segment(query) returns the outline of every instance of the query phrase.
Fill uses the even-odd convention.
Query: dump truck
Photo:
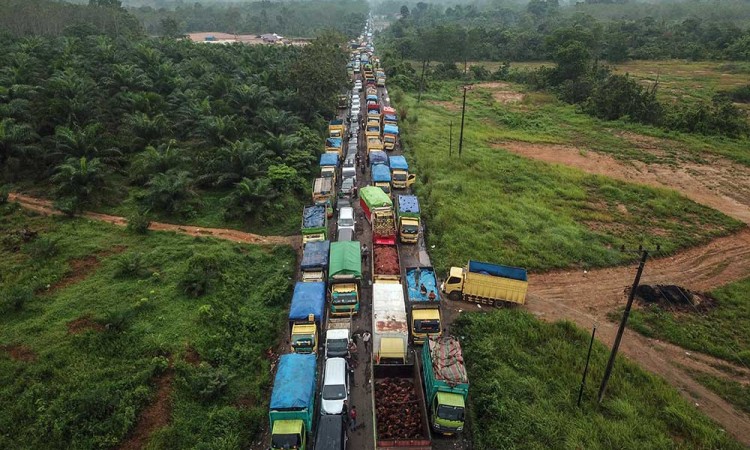
[[[377,244],[396,245],[396,236],[395,221],[391,199],[382,189],[374,186],[367,186],[360,189],[360,204],[364,212],[365,216],[372,225],[373,235],[373,242]]]
[[[382,151],[383,149],[383,144],[380,138],[375,136],[370,136],[368,137],[367,138],[367,148],[368,154],[370,154],[375,151]]]
[[[343,141],[341,137],[330,137],[326,138],[325,147],[325,153],[334,153],[338,155],[339,159],[343,158]]]
[[[318,346],[318,336],[325,310],[326,289],[324,282],[296,282],[288,317],[291,334],[291,350],[296,353],[316,353]]]
[[[461,432],[464,426],[466,405],[469,389],[469,383],[459,340],[451,335],[440,338],[430,338],[422,348],[422,365],[423,383],[429,411],[431,428],[440,433],[448,435]]]
[[[373,243],[372,246],[371,271],[371,275],[373,282],[378,281],[388,281],[399,282],[401,278],[401,274],[399,257],[398,246],[394,245],[388,245]]]
[[[372,409],[374,414],[375,432],[375,449],[412,450],[432,450],[432,440],[418,359],[411,356],[412,363],[406,364],[373,364],[372,368],[373,380],[373,388],[371,392]]]
[[[394,189],[406,189],[415,183],[416,179],[416,175],[409,172],[409,166],[404,156],[400,155],[395,155],[390,157],[389,161],[389,165],[391,169],[392,177],[392,184]]]
[[[362,277],[361,260],[361,250],[359,241],[331,242],[328,274],[331,302],[331,316],[348,316],[359,313],[360,303],[359,289]]]
[[[396,147],[398,140],[399,130],[397,126],[393,124],[385,124],[382,129],[383,133],[382,132],[383,137],[384,147],[386,151],[393,151]]]
[[[463,300],[476,303],[499,306],[505,303],[524,304],[528,286],[526,269],[470,260],[465,268],[451,267],[445,281],[441,287],[441,291],[454,301]]]
[[[325,353],[325,358],[338,357],[347,357],[349,344],[351,340],[351,318],[337,318],[329,317],[326,322]]]
[[[373,343],[372,358],[377,364],[388,363],[396,363],[405,364],[407,360],[408,337],[409,337],[407,318],[404,300],[403,286],[399,283],[375,281],[372,286],[372,335]]]
[[[302,260],[300,265],[302,282],[326,282],[326,273],[328,269],[330,242],[326,240],[324,241],[310,242],[304,243]]]
[[[345,129],[344,120],[336,118],[330,121],[328,131],[329,129],[329,137],[338,138],[343,138],[345,133]]]
[[[326,206],[322,205],[304,206],[301,231],[303,243],[314,241],[323,241],[327,239],[327,233],[328,227]]]
[[[384,106],[382,112],[382,125],[390,124],[397,125],[398,117],[396,111],[393,107],[388,106]]]
[[[372,211],[378,210],[383,211],[393,211],[393,204],[391,198],[381,189],[374,186],[366,186],[361,188],[359,195],[360,199],[360,204],[368,221],[372,222]]]
[[[332,179],[335,186],[337,177],[337,172],[339,165],[340,158],[337,153],[329,152],[322,154],[319,162],[321,177],[328,178]]]
[[[387,153],[381,150],[375,150],[369,153],[368,158],[370,166],[373,166],[379,164],[383,164],[387,166],[389,165],[389,157]]]
[[[419,238],[420,222],[420,209],[418,199],[415,195],[398,195],[396,212],[397,218],[397,227],[400,241],[405,244],[416,244]]]
[[[308,450],[312,448],[312,429],[313,425],[317,382],[317,371],[316,356],[312,354],[290,354],[281,355],[273,386],[269,408],[269,415],[271,435],[271,450],[280,450],[294,448],[302,450]]]
[[[334,180],[331,178],[316,178],[313,182],[313,188],[312,197],[314,205],[320,205],[326,207],[326,215],[329,219],[333,216],[335,195],[334,186]]]
[[[406,267],[405,274],[405,282],[410,318],[410,330],[413,344],[422,345],[428,337],[440,336],[442,332],[442,325],[440,309],[440,297],[434,268],[428,266]]]
[[[380,124],[375,122],[377,121],[373,121],[371,122],[366,124],[365,131],[366,138],[367,137],[376,137],[376,138],[380,139],[381,135]]]
[[[387,194],[391,195],[391,172],[389,167],[385,164],[373,164],[371,167],[371,175],[372,185],[380,188]]]
[[[378,104],[379,102],[378,97],[376,92],[374,93],[370,93],[368,92],[366,96],[366,102],[368,105],[371,104]]]
[[[337,105],[338,109],[344,109],[348,108],[349,104],[349,99],[348,95],[344,94],[340,94],[337,98]],[[353,75],[353,66],[352,66],[348,64],[347,67],[347,71],[351,70],[350,76]],[[330,129],[330,124],[329,126],[329,131]]]

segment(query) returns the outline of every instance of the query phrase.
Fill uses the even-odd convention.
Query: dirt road
[[[154,222],[150,223],[149,230],[160,231],[171,231],[192,236],[208,236],[240,243],[245,243],[263,245],[291,245],[297,249],[301,246],[301,236],[264,236],[230,229],[210,228]],[[25,208],[42,214],[53,215],[62,215],[63,213],[53,207],[52,201],[15,193],[11,193],[8,201],[15,201]],[[127,218],[92,212],[83,212],[80,217],[101,221],[124,227],[127,223]]]

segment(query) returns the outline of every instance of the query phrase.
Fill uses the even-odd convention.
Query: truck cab
[[[303,422],[299,420],[276,420],[273,425],[271,439],[271,450],[308,449],[307,442],[307,434],[305,431]]]
[[[359,313],[359,292],[357,283],[353,282],[351,283],[336,283],[331,286],[331,314],[334,316],[347,316]]]
[[[436,337],[441,335],[442,331],[441,326],[441,316],[440,311],[437,307],[431,308],[417,308],[413,307],[411,313],[411,331],[413,343],[417,345],[422,345],[429,335]]]
[[[308,324],[295,324],[292,326],[291,339],[291,347],[293,352],[298,353],[313,353],[316,351],[318,342],[317,327],[313,322]]]
[[[435,430],[447,435],[450,435],[463,430],[465,418],[465,401],[463,396],[456,393],[438,392],[434,403],[430,411],[433,418],[432,425]]]

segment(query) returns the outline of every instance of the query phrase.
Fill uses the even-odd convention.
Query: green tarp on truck
[[[357,241],[346,241],[342,242],[334,242],[330,245],[329,268],[329,279],[348,278],[361,279],[362,274],[361,265],[361,258],[360,243]]]

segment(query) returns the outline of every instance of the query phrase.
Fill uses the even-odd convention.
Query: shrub
[[[129,216],[126,228],[129,231],[136,234],[146,234],[151,222],[147,211],[142,212],[138,211],[133,214]]]
[[[123,310],[111,310],[106,313],[104,318],[100,322],[104,326],[106,331],[112,333],[120,333],[125,331],[131,324],[134,318],[135,313],[131,310],[121,309]]]
[[[188,262],[187,267],[182,276],[179,286],[182,291],[190,296],[197,297],[204,295],[210,288],[213,283],[221,278],[221,262],[217,257],[206,255],[194,255]]]
[[[191,392],[199,399],[204,402],[209,402],[216,399],[224,393],[229,382],[230,376],[225,368],[215,368],[204,362],[202,362],[188,378],[188,382]]]
[[[36,259],[44,259],[56,256],[59,252],[59,244],[58,246],[59,239],[46,237],[42,237],[35,240],[28,244],[26,248],[29,254]]]
[[[3,311],[20,311],[28,301],[30,301],[34,296],[33,290],[25,286],[21,286],[15,285],[3,292],[0,292],[0,306]]]
[[[148,275],[149,273],[145,259],[141,253],[126,253],[115,260],[115,277],[123,278],[142,277]]]

